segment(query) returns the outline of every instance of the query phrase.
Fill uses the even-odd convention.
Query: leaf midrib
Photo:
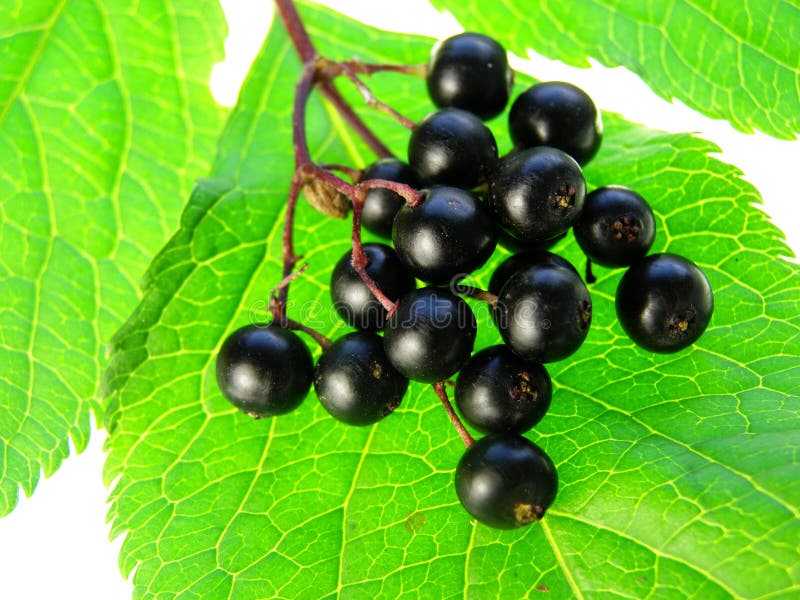
[[[42,27],[31,28],[31,31],[43,30],[44,34],[40,38],[38,43],[34,51],[31,55],[22,75],[17,81],[15,86],[10,95],[7,102],[0,111],[0,126],[4,123],[9,111],[26,86],[35,68],[39,64],[39,59],[49,41],[56,24],[62,13],[64,8],[67,4],[67,0],[60,0],[60,3],[53,12],[50,18],[44,22]]]

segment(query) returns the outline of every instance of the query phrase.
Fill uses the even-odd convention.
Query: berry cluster
[[[547,250],[571,230],[587,258],[587,281],[592,282],[590,263],[627,268],[616,293],[617,314],[622,327],[639,346],[655,352],[675,352],[693,343],[707,327],[713,307],[712,291],[703,272],[686,258],[668,254],[647,255],[655,236],[655,219],[647,202],[631,188],[610,185],[588,192],[581,168],[601,147],[602,127],[598,110],[584,91],[564,82],[534,84],[515,98],[508,114],[513,151],[500,158],[494,136],[484,122],[505,110],[514,80],[504,49],[494,39],[465,32],[435,46],[425,75],[430,98],[438,108],[413,127],[408,144],[408,162],[386,157],[369,166],[357,179],[365,194],[353,200],[355,230],[353,250],[342,256],[332,271],[330,290],[336,311],[354,331],[332,342],[316,334],[324,350],[314,366],[309,349],[291,329],[309,330],[290,321],[278,304],[271,325],[249,325],[232,333],[222,346],[216,364],[220,390],[237,408],[254,417],[281,415],[299,405],[313,384],[318,400],[334,418],[352,425],[372,425],[393,412],[401,402],[411,380],[432,384],[468,447],[455,470],[455,490],[464,508],[479,521],[497,528],[515,528],[540,519],[556,496],[558,483],[553,461],[524,435],[544,417],[552,400],[552,384],[544,364],[562,360],[576,352],[586,338],[592,318],[592,301],[587,287],[574,265]],[[491,303],[493,320],[504,342],[473,353],[478,323],[463,295]],[[462,279],[488,262],[499,242],[517,251],[494,271],[487,291],[461,284]],[[450,406],[444,382],[451,383],[459,414],[484,437],[474,442]],[[360,243],[360,225],[393,243]]]

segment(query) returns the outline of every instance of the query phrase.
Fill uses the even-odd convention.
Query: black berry
[[[498,238],[498,244],[513,252],[517,253],[529,251],[544,251],[549,249],[567,236],[567,230],[558,235],[546,240],[532,243],[525,243],[511,236],[504,230],[500,228]]]
[[[299,406],[311,386],[313,374],[313,359],[305,343],[293,332],[275,324],[265,325],[248,325],[233,332],[223,343],[216,361],[216,374],[218,385],[223,395],[242,412],[257,418],[284,414]]]
[[[517,354],[524,359],[543,363],[560,360],[574,353],[584,341],[590,327],[592,306],[588,290],[578,274],[573,270],[550,264],[536,264],[517,271],[506,283],[498,297],[493,316],[505,343]]]
[[[405,204],[405,200],[394,191],[384,188],[372,188],[367,191],[361,215],[361,221],[363,226],[372,233],[386,238],[390,238],[394,218],[398,210]],[[360,181],[371,179],[381,179],[405,184],[415,188],[419,188],[419,182],[414,172],[408,164],[393,158],[383,158],[368,166]]]
[[[706,329],[713,311],[713,296],[710,284],[704,273],[692,262],[680,256],[669,254],[657,254],[646,257],[630,267],[622,278],[616,292],[616,311],[621,325],[630,338],[638,345],[653,352],[668,353],[676,352],[694,343]]]
[[[488,199],[500,227],[513,237],[527,244],[543,243],[568,230],[582,210],[586,189],[585,181],[579,165],[568,154],[553,148],[532,148],[503,159],[489,181]]]
[[[477,324],[473,312],[464,300],[444,289],[430,287],[412,291],[401,298],[397,312],[387,321],[384,337],[384,346],[388,357],[397,370],[410,379],[429,383],[444,380],[456,373],[469,358],[472,351],[477,330]]]
[[[484,433],[497,433],[501,432],[522,433],[526,432],[543,418],[549,407],[552,394],[552,387],[550,377],[542,365],[521,359],[504,344],[486,348],[473,355],[460,371],[455,387],[454,395],[458,409],[468,422]]]
[[[544,451],[522,436],[515,434],[493,434],[479,440],[467,449],[458,464],[455,473],[455,485],[458,498],[465,509],[477,520],[493,528],[510,529],[520,527],[541,519],[556,497],[558,486],[558,478],[554,464]]]
[[[509,66],[505,49],[496,40],[478,33],[466,32],[446,39],[435,46],[432,52],[426,81],[429,94],[433,102],[440,108],[455,107],[469,111],[484,119],[489,119],[502,112],[508,102],[510,89],[513,82],[513,72]]]
[[[510,277],[523,268],[534,265],[541,264],[548,264],[563,267],[578,273],[574,266],[567,260],[556,254],[543,250],[540,251],[532,250],[513,255],[509,257],[498,266],[493,273],[487,290],[494,295],[498,295]]]
[[[595,155],[601,144],[603,131],[600,113],[589,96],[581,89],[571,84],[563,82],[544,82],[535,85],[520,94],[513,103],[509,113],[509,126],[511,137],[517,147],[551,146],[564,151],[581,164],[585,164]]]
[[[408,149],[408,162],[425,183],[447,185],[470,189],[485,181],[495,166],[497,159],[497,146],[493,135],[486,125],[477,117],[471,113],[457,108],[445,108],[430,114],[417,124],[411,133]]]
[[[596,189],[586,196],[582,211],[573,226],[575,237],[581,248],[590,260],[604,266],[615,267],[630,265],[646,255],[652,245],[655,234],[655,223],[652,210],[645,200],[633,190],[620,186],[607,186]]]
[[[497,238],[497,230],[489,210],[470,192],[455,187],[435,186],[426,192],[423,202],[416,207],[403,206],[396,216],[393,231],[393,240],[398,256],[408,271],[418,278],[430,283],[445,284],[456,276],[468,274],[485,263],[495,249]]]
[[[375,333],[364,331],[348,333],[337,340],[320,357],[315,368],[314,385],[319,400],[329,413],[338,420],[353,425],[368,425],[378,421],[392,412],[400,403],[408,386],[408,379],[402,376],[391,364],[383,349],[383,340]]]
[[[377,330],[383,328],[386,318],[386,310],[375,297],[352,266],[352,252],[347,252],[337,263],[332,272],[330,290],[335,309],[342,319],[352,327],[360,329]],[[389,246],[378,243],[366,243],[361,246],[368,261],[366,272],[389,299],[395,301],[415,287],[415,278],[406,271],[394,250]]]

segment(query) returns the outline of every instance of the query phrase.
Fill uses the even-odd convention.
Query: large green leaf
[[[483,32],[503,40],[507,48],[523,56],[528,48],[575,66],[589,66],[588,58],[593,58],[608,66],[624,66],[640,75],[656,93],[667,99],[676,98],[708,116],[729,120],[738,130],[748,132],[758,129],[779,138],[794,139],[800,131],[800,59],[797,48],[800,37],[800,4],[795,0],[755,0],[710,2],[691,0],[571,0],[565,3],[542,0],[499,0],[488,5],[480,0],[432,0],[433,5],[450,10],[465,28]]]
[[[190,191],[192,177],[206,172],[223,115],[210,96],[207,83],[212,63],[220,57],[226,28],[217,2],[107,2],[19,0],[4,3],[0,16],[0,290],[0,516],[15,506],[20,488],[30,496],[42,472],[49,476],[69,453],[70,439],[79,452],[87,445],[92,407],[99,407],[99,382],[106,363],[104,346],[138,302],[138,283],[149,262],[177,224],[178,215]]]
[[[656,133],[607,113],[605,145],[586,172],[592,185],[624,182],[650,199],[659,216],[656,248],[688,255],[707,270],[718,304],[712,325],[695,348],[668,357],[639,351],[623,334],[615,318],[612,295],[620,273],[604,271],[592,289],[596,314],[586,345],[569,360],[549,366],[556,386],[552,410],[532,436],[556,461],[561,482],[559,497],[542,522],[520,531],[495,531],[473,522],[458,504],[452,484],[453,469],[464,449],[429,387],[414,384],[397,413],[371,428],[350,428],[333,421],[311,395],[300,409],[281,418],[255,421],[235,411],[217,392],[214,374],[215,354],[228,332],[262,315],[270,287],[280,279],[280,237],[284,205],[292,170],[290,106],[300,64],[279,24],[270,33],[221,140],[217,164],[195,190],[178,231],[150,268],[143,302],[117,336],[109,374],[109,452],[105,476],[113,484],[111,516],[114,534],[126,533],[121,559],[124,574],[133,571],[137,597],[431,597],[514,598],[549,590],[558,598],[574,595],[749,597],[797,593],[800,588],[800,435],[796,424],[800,403],[800,332],[798,268],[776,257],[789,251],[763,213],[751,205],[760,199],[736,169],[708,156],[718,148],[692,136]],[[348,223],[323,218],[304,203],[299,207],[297,245],[311,267],[292,287],[291,314],[333,334],[344,329],[329,313],[328,280],[333,262],[348,250]],[[427,56],[430,40],[379,32],[319,9],[306,9],[312,36],[330,56],[415,63]],[[366,163],[370,158],[329,108],[315,100],[308,118],[314,154],[321,161]],[[372,80],[379,96],[416,119],[428,111],[423,81],[386,74]],[[393,147],[402,150],[406,133],[376,113],[368,116]],[[483,308],[480,344],[499,340]],[[577,262],[576,244],[568,240],[558,248]],[[489,267],[476,277],[485,284]]]

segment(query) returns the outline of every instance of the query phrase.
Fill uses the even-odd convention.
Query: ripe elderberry
[[[426,183],[447,185],[470,189],[485,181],[497,163],[497,146],[493,135],[486,125],[477,117],[471,113],[457,108],[445,108],[428,115],[416,125],[411,134],[408,147],[408,163]]]
[[[536,264],[519,270],[509,278],[498,297],[493,313],[493,317],[506,344],[523,359],[545,363],[563,359],[575,352],[583,342],[588,332],[591,321],[592,305],[588,290],[579,276],[574,270],[550,264]]]
[[[509,66],[505,49],[495,40],[479,33],[465,32],[442,41],[433,48],[426,79],[428,92],[436,107],[455,107],[469,111],[483,119],[489,119],[501,113],[508,102],[510,90],[513,83],[513,72]]]
[[[318,398],[327,411],[336,419],[351,425],[368,425],[376,422],[393,412],[401,402],[408,386],[408,380],[393,367],[385,353],[382,340],[376,333],[365,331],[350,332],[336,341],[320,357],[315,368],[314,385]]]
[[[573,226],[576,240],[584,252],[591,261],[609,267],[618,267],[632,264],[646,255],[652,245],[655,234],[655,223],[652,210],[645,200],[633,190],[620,186],[607,186],[596,189],[586,196],[582,211]]]
[[[489,526],[502,529],[510,529],[520,527],[541,519],[556,497],[558,486],[558,478],[554,464],[544,451],[521,435],[507,433],[490,435],[479,440],[467,449],[457,465],[455,473],[455,486],[458,498],[462,505],[474,518]]]
[[[464,300],[445,289],[429,287],[410,292],[400,299],[397,312],[388,320],[385,328],[384,345],[388,357],[397,370],[410,379],[430,383],[444,380],[456,373],[469,358],[472,351],[477,331],[477,323],[473,312]]]
[[[509,128],[511,137],[518,149],[539,146],[548,146],[560,149],[570,155],[580,164],[585,164],[595,155],[601,144],[603,130],[601,116],[590,97],[583,90],[569,83],[555,81],[536,84],[520,94],[513,103],[509,113]]]
[[[549,375],[542,365],[521,359],[505,345],[496,345],[484,349],[473,355],[460,371],[455,387],[454,394],[459,411],[468,422],[484,433],[508,432],[521,434],[529,430],[543,418],[549,407],[552,394],[552,385]]]
[[[295,409],[303,400],[311,386],[313,374],[313,359],[305,343],[293,332],[274,323],[269,325],[248,325],[233,332],[223,343],[216,361],[216,375],[219,388],[224,396],[241,411],[256,418],[280,415]]]
[[[622,277],[616,292],[616,312],[623,329],[636,344],[650,351],[664,353],[676,352],[694,343],[706,329],[713,311],[713,296],[710,284],[702,270],[689,260],[673,254],[657,254],[646,257],[630,267]]]
[[[533,148],[504,158],[489,180],[488,200],[500,227],[513,237],[527,244],[543,243],[568,230],[582,210],[586,189],[585,181],[579,165],[568,154],[553,148]]]
[[[393,233],[393,241],[399,257],[406,269],[416,277],[432,284],[445,284],[456,276],[468,274],[485,263],[495,249],[497,238],[497,231],[490,212],[472,193],[458,188],[441,186],[435,186],[426,192],[423,202],[414,208],[407,206],[402,207],[395,218]]]

